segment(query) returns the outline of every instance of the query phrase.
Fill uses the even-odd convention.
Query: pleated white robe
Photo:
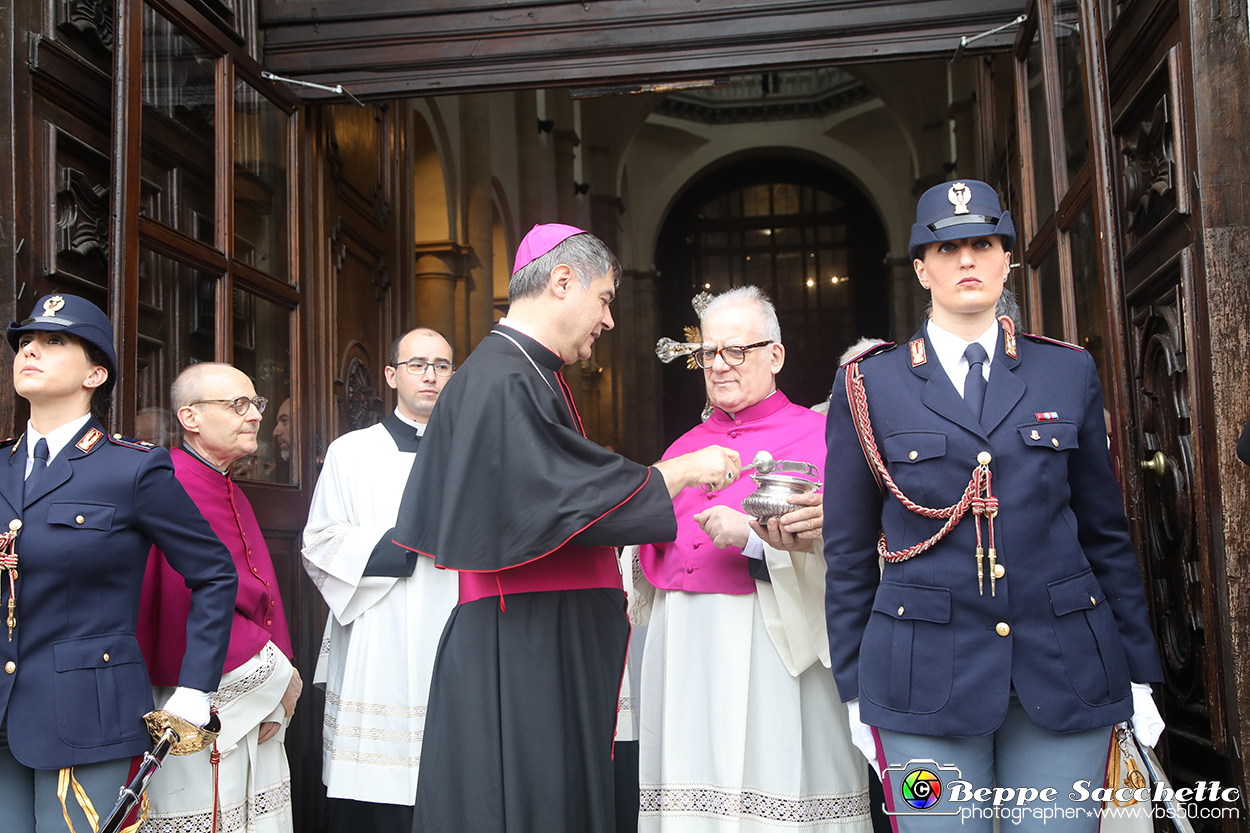
[[[866,762],[850,741],[847,713],[831,676],[823,613],[824,563],[821,554],[792,554],[764,547],[772,583],[757,582],[757,593],[738,595],[654,590],[635,569],[630,615],[638,625],[649,616],[638,701],[640,728],[640,830],[649,833],[737,833],[784,830],[871,833]]]
[[[379,803],[412,805],[415,799],[431,676],[438,640],[458,596],[456,573],[435,569],[432,559],[421,557],[411,578],[361,577],[376,542],[393,527],[415,455],[402,451],[382,424],[343,435],[330,445],[314,496],[304,536],[304,566],[331,609],[313,679],[326,695],[323,734],[323,778],[329,797]]]

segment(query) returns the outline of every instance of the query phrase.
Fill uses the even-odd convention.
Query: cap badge
[[[51,296],[43,304],[44,313],[49,317],[55,317],[55,313],[60,310],[65,306],[65,301],[63,297],[59,296]]]
[[[972,197],[971,190],[962,182],[956,182],[948,189],[948,199],[951,204],[955,206],[954,215],[964,215],[969,213],[967,206]]]

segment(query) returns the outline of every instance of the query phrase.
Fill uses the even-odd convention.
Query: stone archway
[[[834,170],[802,158],[761,154],[713,171],[690,184],[665,218],[656,248],[657,294],[662,334],[680,339],[683,327],[698,323],[689,301],[700,291],[718,292],[748,283],[762,287],[776,303],[788,359],[777,381],[791,399],[808,406],[827,398],[841,351],[864,335],[883,337],[890,331],[890,274],[886,259],[889,247],[885,227],[870,201],[855,184]],[[663,369],[665,443],[670,443],[697,421],[705,399],[701,376],[678,360]]]

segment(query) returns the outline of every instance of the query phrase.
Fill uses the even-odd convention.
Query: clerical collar
[[[506,330],[509,335],[516,339],[532,360],[553,371],[559,371],[565,364],[562,358],[554,351],[533,336],[525,332],[504,316],[496,325],[496,329]]]
[[[779,389],[775,390],[762,400],[739,411],[735,414],[731,414],[715,407],[709,421],[716,421],[728,424],[755,421],[771,416],[789,405],[790,401]]]
[[[394,441],[399,451],[409,453],[416,453],[424,431],[424,426],[419,426],[404,418],[396,410],[382,420],[382,424]]]
[[[194,449],[190,444],[184,441],[181,446],[182,450],[196,460],[211,470],[223,476],[228,477],[230,472],[221,469],[211,463]]]
[[[423,436],[427,423],[418,423],[406,417],[397,409],[393,412],[394,416],[406,425],[414,428],[418,436]]]

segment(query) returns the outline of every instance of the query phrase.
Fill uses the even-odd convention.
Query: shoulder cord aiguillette
[[[976,557],[979,590],[983,595],[985,550],[982,545],[981,517],[985,515],[988,525],[988,551],[991,594],[995,595],[996,549],[994,539],[994,519],[998,512],[998,499],[992,496],[991,486],[990,455],[983,451],[959,502],[943,509],[933,509],[921,506],[912,501],[897,487],[879,452],[872,429],[863,377],[858,362],[851,362],[846,369],[847,395],[851,414],[861,445],[875,477],[909,510],[926,518],[947,520],[942,528],[927,540],[902,550],[891,552],[888,548],[884,528],[880,532],[877,549],[880,556],[888,562],[901,562],[927,551],[946,536],[971,508],[976,521]]]

